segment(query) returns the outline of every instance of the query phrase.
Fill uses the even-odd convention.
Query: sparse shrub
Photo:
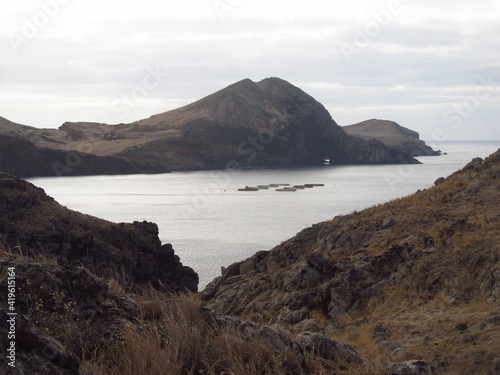
[[[232,374],[301,374],[302,365],[290,351],[276,352],[258,338],[244,337],[232,328],[222,327],[211,324],[202,318],[200,302],[190,296],[169,296],[153,290],[148,290],[141,296],[141,324],[127,328],[125,332],[123,345],[112,353],[103,350],[98,357],[87,360],[82,366],[84,374],[96,373],[106,375],[110,374],[131,375],[141,374],[156,375],[177,375],[204,374],[209,375]]]

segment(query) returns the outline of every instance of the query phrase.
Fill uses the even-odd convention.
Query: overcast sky
[[[244,78],[258,81],[267,77],[280,77],[301,88],[322,103],[341,126],[373,118],[392,120],[417,131],[427,140],[500,140],[500,0],[393,0],[389,1],[275,0],[144,0],[140,1],[112,0],[24,0],[4,2],[0,14],[0,116],[15,122],[37,127],[56,128],[66,121],[88,121],[114,123],[127,123],[185,105]]]

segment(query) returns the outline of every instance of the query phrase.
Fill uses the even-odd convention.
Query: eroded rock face
[[[270,311],[275,304],[279,307],[277,318],[287,324],[293,325],[310,318],[313,311],[318,310],[334,320],[342,314],[355,312],[367,305],[372,297],[384,290],[393,279],[400,280],[411,276],[410,269],[403,267],[407,262],[408,254],[416,253],[411,247],[395,246],[381,255],[375,256],[359,250],[335,264],[330,264],[320,252],[307,253],[298,257],[292,264],[287,265],[294,258],[282,259],[285,254],[293,254],[290,244],[283,244],[284,249],[276,249],[261,260],[267,260],[268,269],[274,268],[276,264],[284,264],[283,268],[270,274],[263,273],[259,279],[246,278],[237,276],[227,279],[223,276],[209,284],[202,294],[210,306],[224,314],[252,310],[253,303],[263,306],[257,297],[267,294],[264,285],[270,285],[284,294],[281,305],[272,299],[265,303]],[[296,240],[295,245],[298,252],[303,249]],[[251,258],[243,263],[256,264]],[[352,249],[352,243],[342,245]],[[343,254],[343,248],[338,251]],[[412,257],[420,256],[416,254]]]
[[[176,291],[188,290],[197,291],[198,276],[191,268],[183,266],[170,244],[161,245],[158,235],[157,224],[145,222],[135,222],[131,224],[116,224],[66,209],[45,194],[43,190],[12,176],[0,173],[0,211],[3,215],[0,219],[0,232],[6,245],[22,254],[45,254],[54,256],[70,264],[84,265],[95,270],[97,274],[117,277],[124,286],[131,283],[145,284],[149,283]]]
[[[426,145],[424,141],[420,140],[419,134],[392,121],[373,119],[356,124],[342,127],[349,134],[367,140],[376,139],[382,142],[389,147],[405,152],[413,156],[436,156],[442,153],[437,151]]]
[[[123,338],[125,326],[133,324],[139,315],[139,305],[123,291],[150,285],[169,292],[196,292],[198,285],[198,275],[190,268],[183,265],[170,244],[161,245],[156,224],[147,222],[135,222],[131,224],[116,224],[70,210],[59,205],[41,189],[10,175],[0,173],[0,247],[6,256],[0,260],[0,290],[7,290],[7,276],[9,268],[15,270],[17,326],[16,335],[16,369],[8,368],[10,374],[78,374],[79,362],[82,358],[104,346],[111,347],[119,345]],[[0,334],[5,338],[9,329],[7,311],[1,310]],[[108,285],[104,280],[115,280],[120,293],[110,291]],[[7,306],[7,293],[1,292],[0,305]],[[7,350],[2,339],[0,351],[4,354]],[[0,373],[7,369],[0,366]]]
[[[0,287],[2,291],[7,290],[7,269],[15,269],[15,289],[16,301],[15,306],[17,324],[15,333],[16,353],[16,368],[9,368],[9,374],[78,374],[79,362],[74,353],[84,349],[96,350],[101,344],[119,343],[127,320],[132,320],[139,310],[119,300],[126,297],[112,296],[108,290],[108,285],[85,268],[72,265],[62,266],[29,260],[1,259],[0,264]],[[7,311],[2,308],[1,314],[0,333],[7,338]],[[2,293],[0,300],[3,306],[7,306],[7,293]],[[91,328],[84,330],[78,329],[87,325]]]

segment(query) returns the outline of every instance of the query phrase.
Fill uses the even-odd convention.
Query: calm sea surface
[[[163,243],[172,243],[183,264],[191,267],[200,274],[200,289],[204,288],[208,282],[220,274],[221,267],[246,258],[260,250],[268,250],[310,225],[377,204],[411,194],[420,189],[431,187],[438,177],[446,176],[461,168],[474,157],[485,157],[500,148],[500,141],[492,142],[448,142],[433,146],[449,154],[436,157],[420,157],[421,165],[345,166],[332,166],[284,169],[245,170],[232,172],[220,171],[180,172],[157,175],[100,176],[84,177],[33,178],[29,180],[68,208],[115,222],[150,221],[157,223],[160,230],[160,237]],[[239,187],[262,185],[270,183],[295,184],[319,183],[325,186],[293,192],[277,192],[273,189],[250,192],[238,192]]]

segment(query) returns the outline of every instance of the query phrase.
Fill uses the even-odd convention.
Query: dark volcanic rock
[[[8,306],[6,287],[13,287],[6,275],[14,273],[16,325],[15,336],[16,368],[8,368],[5,360],[0,363],[0,374],[79,374],[80,360],[91,353],[96,353],[106,347],[118,347],[123,340],[125,328],[135,323],[139,315],[139,306],[125,292],[139,290],[141,286],[151,285],[162,290],[174,292],[197,291],[198,276],[191,268],[183,266],[170,244],[162,245],[158,237],[158,228],[155,223],[135,222],[131,224],[116,224],[70,210],[61,206],[40,189],[27,182],[0,172],[0,246],[3,256],[0,260],[0,306]],[[0,311],[0,335],[5,338],[10,331],[8,309]],[[1,340],[0,353],[7,353],[5,341]],[[115,292],[110,290],[110,280],[116,281]]]
[[[27,140],[6,136],[0,134],[0,171],[20,177],[61,176],[104,175],[132,174],[141,173],[167,173],[169,170],[153,162],[143,161],[133,161],[111,156],[98,156],[76,151],[66,151],[40,147]]]
[[[6,275],[8,267],[15,269],[16,319],[15,343],[16,349],[16,368],[10,368],[9,374],[78,374],[79,362],[70,348],[82,347],[84,340],[87,346],[94,348],[104,341],[116,339],[117,332],[123,331],[123,324],[105,317],[107,313],[106,301],[108,297],[108,285],[84,268],[73,266],[63,267],[24,260],[1,259],[0,264],[0,275]],[[74,328],[75,321],[86,321],[99,331],[87,336],[91,330],[77,332]],[[6,338],[9,327],[6,322],[10,318],[3,309],[1,313],[0,333]],[[0,285],[2,291],[7,289],[7,279],[2,277]],[[3,305],[7,305],[6,294],[2,293],[0,300]],[[128,315],[123,311],[123,316]]]
[[[45,194],[43,190],[12,176],[0,173],[0,231],[3,243],[24,254],[45,254],[55,256],[71,264],[81,264],[92,268],[98,274],[118,277],[123,285],[133,282],[141,284],[150,283],[158,287],[162,286],[174,290],[197,290],[198,276],[191,268],[183,266],[170,244],[162,245],[158,237],[158,228],[156,224],[145,222],[135,222],[131,224],[116,224],[66,209]]]
[[[13,374],[78,374],[80,359],[91,353],[96,353],[104,347],[117,347],[123,340],[124,328],[137,320],[140,309],[135,301],[123,294],[125,290],[134,290],[141,286],[152,285],[159,289],[175,292],[197,291],[198,276],[191,268],[183,266],[170,244],[162,245],[158,237],[158,228],[155,223],[135,222],[131,224],[116,224],[70,210],[61,206],[42,190],[27,182],[0,172],[0,248],[7,256],[0,260],[0,304],[7,307],[7,276],[9,268],[15,270],[15,286],[17,321],[16,338],[16,369],[7,369]],[[1,311],[0,334],[5,338],[9,329],[6,311]],[[111,292],[107,283],[110,279],[115,280],[121,293]],[[0,352],[4,353],[8,350],[1,341]],[[1,362],[0,373],[4,373],[5,360]]]
[[[411,360],[400,364],[396,364],[390,367],[389,372],[392,375],[429,375],[433,374],[433,368],[427,363],[422,361],[416,360]]]

